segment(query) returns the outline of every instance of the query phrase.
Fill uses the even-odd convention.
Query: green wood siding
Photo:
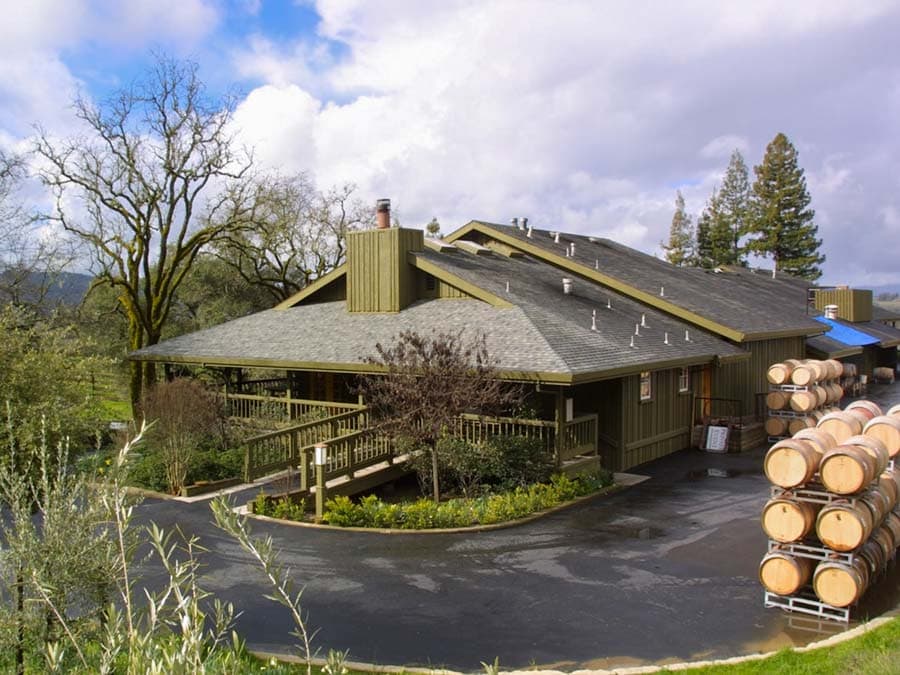
[[[399,228],[348,233],[347,307],[349,312],[399,312],[416,299],[417,287],[415,271],[407,262],[407,252],[424,250],[424,239],[422,231]]]
[[[428,299],[449,298],[453,299],[468,298],[472,298],[471,295],[452,285],[429,274],[417,270],[416,286],[418,299]]]
[[[690,446],[693,393],[678,393],[678,378],[680,369],[653,371],[653,400],[640,402],[640,377],[636,374],[622,379],[623,442],[619,469],[624,470]]]
[[[824,311],[824,306],[833,304],[838,306],[838,317],[851,322],[872,321],[873,292],[870,290],[842,288],[838,289],[819,290],[815,291],[815,307],[820,311]]]
[[[713,369],[711,396],[715,398],[738,399],[738,414],[744,416],[757,415],[757,396],[768,391],[767,370],[770,365],[790,358],[797,359],[805,359],[805,341],[801,336],[744,343],[751,354],[751,359],[722,365]]]

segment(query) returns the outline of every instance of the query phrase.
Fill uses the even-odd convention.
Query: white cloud
[[[713,159],[724,160],[726,164],[729,160],[730,156],[734,150],[738,150],[743,154],[747,154],[749,147],[749,143],[745,138],[734,135],[723,135],[710,140],[700,151],[700,156],[707,159]]]

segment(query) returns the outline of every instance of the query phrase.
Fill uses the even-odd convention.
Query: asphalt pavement
[[[255,535],[270,535],[297,585],[305,587],[303,605],[318,648],[349,650],[351,660],[381,664],[434,666],[474,672],[498,656],[503,667],[599,668],[733,656],[804,644],[841,629],[840,625],[793,616],[776,609],[765,609],[756,571],[767,546],[758,518],[770,491],[761,466],[766,447],[743,454],[717,454],[688,449],[633,470],[651,479],[616,494],[603,496],[518,527],[456,534],[380,534],[304,528],[261,521],[250,523]],[[289,612],[262,596],[270,591],[259,569],[237,544],[214,527],[208,504],[147,499],[139,508],[140,518],[197,535],[206,549],[202,585],[243,613],[235,626],[252,649],[291,654],[295,644]],[[898,605],[900,575],[896,564],[853,612],[854,624]],[[887,405],[900,401],[900,385],[874,385],[866,398]],[[149,563],[142,579],[152,586],[160,572]],[[239,498],[248,501],[259,488],[249,488]]]

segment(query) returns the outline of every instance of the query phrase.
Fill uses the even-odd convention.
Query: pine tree
[[[431,221],[425,226],[426,236],[433,238],[441,238],[442,234],[441,231],[441,227],[436,217],[433,217]]]
[[[672,219],[668,244],[662,244],[666,260],[675,266],[685,266],[692,263],[694,255],[693,248],[694,248],[692,222],[691,216],[686,212],[684,198],[679,189],[676,193],[676,209]]]
[[[732,154],[719,195],[719,202],[723,218],[722,230],[719,234],[723,237],[727,234],[731,239],[730,251],[720,263],[734,265],[745,265],[745,251],[741,244],[741,240],[749,231],[751,192],[748,169],[739,150],[735,149]]]
[[[724,209],[720,191],[716,186],[712,194],[698,220],[697,230],[696,261],[698,266],[706,268],[713,268],[733,263],[732,249],[733,243],[733,237],[729,222]]]
[[[767,254],[773,256],[776,270],[785,270],[797,276],[811,280],[817,280],[822,274],[819,265],[825,261],[825,256],[819,252],[822,241],[816,238],[817,228],[813,221],[815,213],[809,206],[811,199],[806,187],[804,172],[798,165],[796,149],[783,133],[778,133],[768,146],[761,165],[755,167],[756,180],[752,186],[753,198],[752,238],[749,243],[750,250],[763,255]]]

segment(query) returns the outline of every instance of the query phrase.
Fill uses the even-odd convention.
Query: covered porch
[[[379,472],[372,469],[381,466],[386,480],[403,458],[392,440],[370,431],[370,412],[362,399],[354,393],[355,374],[287,371],[280,375],[267,373],[265,377],[253,377],[252,373],[232,368],[224,372],[223,395],[230,420],[261,430],[241,441],[245,449],[244,479],[248,481],[289,468],[298,469],[301,488],[308,488],[315,476],[314,452],[317,445],[327,446],[325,470],[326,480],[342,479],[350,481]],[[599,467],[597,413],[574,415],[564,387],[543,392],[543,401],[530,417],[488,417],[466,414],[457,418],[450,434],[475,445],[497,435],[521,436],[538,439],[561,471],[572,474]]]

